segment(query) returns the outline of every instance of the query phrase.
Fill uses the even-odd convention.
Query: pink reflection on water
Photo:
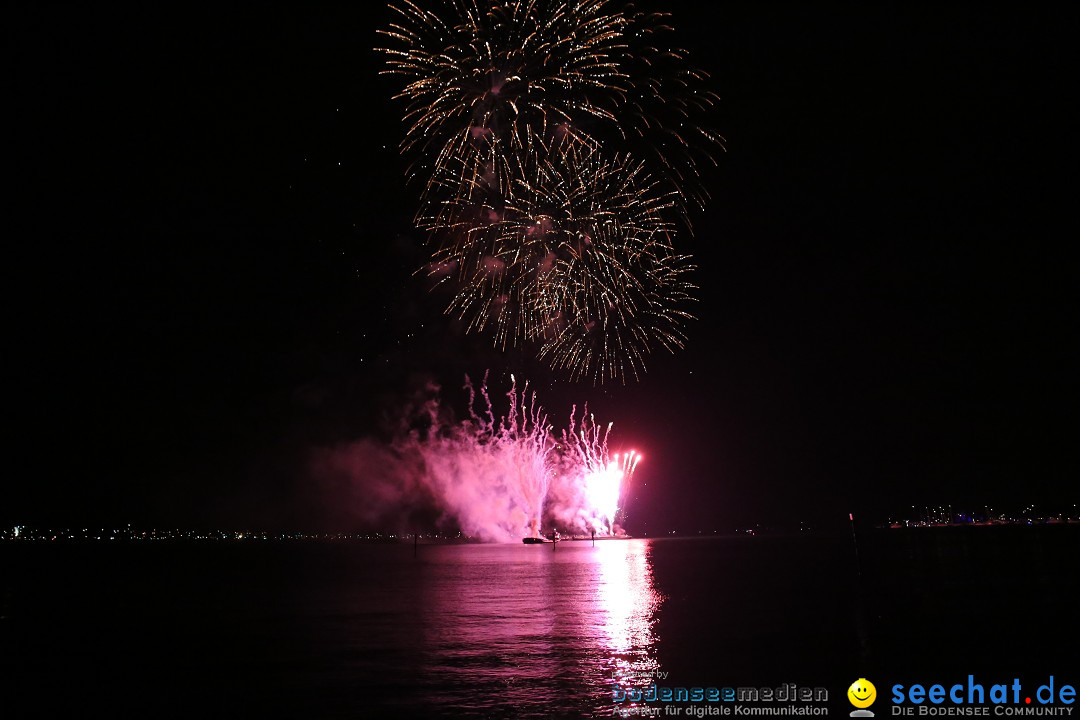
[[[654,626],[656,621],[656,612],[663,598],[654,588],[648,543],[643,541],[611,541],[600,542],[595,549],[599,573],[598,597],[604,624],[602,638],[613,682],[624,688],[645,688],[650,684],[659,666],[656,655]]]
[[[404,608],[401,593],[392,594],[392,605],[380,606],[386,615],[404,618],[393,632],[406,636],[388,646],[409,648],[418,664],[409,685],[418,697],[444,711],[483,713],[502,705],[536,709],[520,717],[549,717],[544,708],[575,708],[572,714],[610,716],[617,706],[611,699],[614,687],[647,689],[658,668],[655,623],[662,597],[654,586],[649,541],[606,539],[593,546],[587,541],[538,546],[503,544],[422,547],[417,559],[410,558],[396,581],[416,590],[415,603]],[[636,703],[619,702],[620,709]]]

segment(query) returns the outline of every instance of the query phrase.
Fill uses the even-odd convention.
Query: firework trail
[[[576,406],[571,412],[568,427],[562,432],[558,462],[557,485],[554,489],[552,505],[562,518],[573,517],[573,525],[583,526],[602,535],[615,534],[615,524],[623,482],[630,478],[642,456],[634,451],[610,454],[607,441],[614,423],[601,427],[586,407],[580,420],[576,419]]]
[[[544,1],[445,0],[429,11],[412,2],[393,7],[397,20],[381,33],[398,46],[385,49],[389,73],[402,77],[407,129],[402,151],[417,157],[409,173],[425,183],[417,225],[428,232],[434,247],[428,274],[454,291],[446,312],[460,317],[471,331],[491,333],[498,348],[530,342],[553,368],[596,382],[639,377],[653,348],[681,349],[694,287],[685,279],[693,264],[672,246],[676,222],[687,228],[687,205],[705,200],[698,181],[700,161],[723,142],[698,123],[717,98],[704,87],[705,75],[687,66],[684,52],[664,45],[666,15],[604,0]]]

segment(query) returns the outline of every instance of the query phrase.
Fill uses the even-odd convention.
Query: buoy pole
[[[860,558],[856,532],[853,517],[853,513],[849,513],[849,520],[851,527],[853,542],[855,553],[857,574],[861,579],[861,562]]]

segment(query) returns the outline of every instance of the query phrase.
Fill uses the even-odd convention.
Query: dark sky
[[[313,529],[333,526],[332,502],[304,474],[310,449],[370,433],[416,383],[433,377],[456,402],[463,373],[529,376],[556,417],[583,401],[646,455],[627,506],[631,531],[721,529],[762,521],[832,521],[852,510],[876,517],[912,504],[1076,502],[1075,203],[1074,18],[1039,8],[822,7],[676,2],[655,4],[671,10],[678,37],[724,99],[712,123],[728,139],[728,151],[705,181],[714,198],[680,246],[697,257],[700,297],[686,352],[654,359],[645,382],[599,388],[557,382],[524,352],[498,353],[441,314],[442,304],[412,273],[425,258],[421,236],[410,228],[419,189],[406,185],[397,146],[403,134],[392,81],[380,76],[375,33],[389,15],[374,3],[333,10],[36,10],[11,18],[7,86],[9,205],[4,265],[8,464],[0,502],[0,522],[40,524],[155,523]]]

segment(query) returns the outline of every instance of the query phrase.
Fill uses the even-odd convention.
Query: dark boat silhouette
[[[552,534],[551,538],[545,538],[541,536],[532,536],[524,537],[521,541],[525,544],[541,544],[557,542],[561,539],[557,531]]]

